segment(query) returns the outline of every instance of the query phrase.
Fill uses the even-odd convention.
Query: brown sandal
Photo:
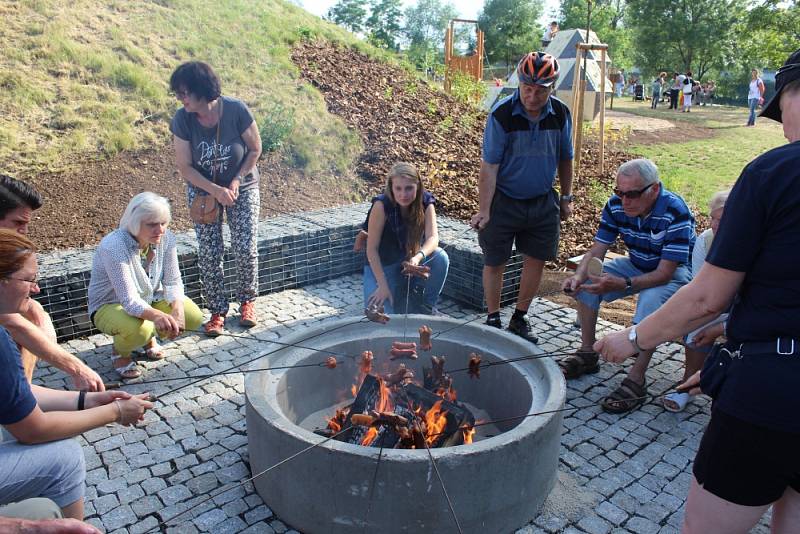
[[[617,414],[625,413],[633,410],[642,405],[648,396],[647,391],[646,384],[640,385],[631,379],[626,377],[618,388],[602,401],[602,408],[607,412]]]
[[[582,351],[578,351],[557,362],[564,375],[565,379],[572,379],[577,378],[585,374],[593,374],[599,372],[598,354],[592,351],[588,352]]]

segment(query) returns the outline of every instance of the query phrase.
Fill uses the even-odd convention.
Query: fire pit
[[[332,321],[281,340],[311,348],[288,347],[255,362],[257,368],[321,363],[321,366],[248,373],[245,380],[250,465],[254,475],[325,439],[314,433],[338,408],[353,401],[351,391],[359,371],[359,355],[367,349],[374,353],[373,371],[381,375],[404,363],[422,383],[423,367],[431,367],[430,355],[445,356],[459,403],[469,408],[477,421],[474,443],[430,450],[464,532],[509,532],[532,520],[555,483],[562,418],[560,413],[487,424],[480,424],[563,407],[566,389],[560,370],[549,358],[482,367],[479,379],[467,373],[470,352],[481,353],[483,364],[542,352],[512,334],[481,325],[463,325],[457,320],[411,315],[404,326],[403,316],[394,316],[388,325],[360,322],[354,318]],[[456,526],[427,450],[383,449],[376,476],[379,449],[331,440],[313,448],[255,480],[256,490],[281,519],[305,533],[406,532],[457,532]],[[432,352],[419,351],[419,360],[388,360],[393,341],[402,340],[405,329],[409,340],[418,340],[417,329],[425,323],[435,336]],[[323,365],[330,352],[340,355],[335,369]]]

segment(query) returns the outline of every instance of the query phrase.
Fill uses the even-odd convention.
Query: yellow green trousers
[[[95,313],[93,321],[96,327],[105,334],[112,335],[114,339],[113,344],[116,351],[121,357],[129,357],[134,350],[144,346],[156,333],[154,322],[129,315],[119,303],[102,305]],[[198,306],[189,297],[184,297],[185,330],[190,331],[196,330],[201,326],[203,315]],[[151,303],[152,307],[167,314],[171,313],[172,307],[168,302],[162,300]]]

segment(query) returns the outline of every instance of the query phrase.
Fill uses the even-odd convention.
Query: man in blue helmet
[[[564,103],[552,95],[559,72],[558,62],[552,55],[541,52],[530,52],[517,65],[519,88],[515,93],[497,103],[489,114],[485,130],[479,178],[479,212],[472,217],[471,225],[479,231],[479,242],[484,254],[483,283],[488,312],[487,325],[503,328],[499,314],[503,274],[514,244],[523,257],[523,270],[514,313],[508,325],[508,330],[533,343],[538,341],[531,329],[526,313],[539,287],[545,262],[556,259],[561,221],[570,217],[572,201],[573,155],[570,111]],[[557,174],[561,192],[553,187]]]

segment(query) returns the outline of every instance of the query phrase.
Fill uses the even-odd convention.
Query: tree
[[[490,62],[504,60],[507,66],[526,53],[539,48],[542,31],[537,22],[543,10],[542,0],[487,0],[479,17],[479,25],[485,35],[484,39],[486,52]]]
[[[747,0],[628,0],[627,22],[634,31],[637,46],[632,56],[641,68],[654,72],[660,70],[692,71],[695,79],[701,79],[710,69],[720,68],[731,58],[735,43],[735,35],[732,30],[738,21],[746,15],[745,6]]]
[[[402,28],[401,24],[402,18],[402,0],[372,0],[371,4],[371,13],[365,24],[369,40],[375,45],[397,51],[399,47],[398,42]]]
[[[405,22],[404,33],[409,42],[408,56],[411,61],[419,67],[427,68],[442,57],[443,42],[446,29],[450,20],[459,16],[456,8],[450,3],[444,3],[440,0],[419,0],[416,6],[408,7],[405,12]]]
[[[762,0],[749,11],[747,15],[735,28],[736,57],[741,59],[743,68],[747,70],[748,75],[751,68],[767,68],[777,69],[796,48],[800,40],[800,2],[789,3],[778,0]]]
[[[339,0],[336,4],[330,8],[327,14],[327,19],[349,30],[354,33],[358,33],[363,30],[364,22],[367,13],[361,0]]]
[[[626,8],[626,0],[595,0],[592,5],[590,28],[597,36],[601,42],[609,45],[609,55],[613,60],[616,66],[628,68],[632,66],[633,62],[630,53],[631,32],[625,25],[624,20]],[[561,29],[585,29],[587,22],[587,7],[586,0],[562,0],[560,7],[561,17],[560,25]]]

